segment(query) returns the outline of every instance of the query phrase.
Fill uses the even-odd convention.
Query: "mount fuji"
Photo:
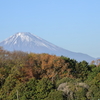
[[[68,50],[66,50],[51,43],[35,35],[28,32],[18,32],[20,33],[16,33],[16,34],[1,42],[0,41],[0,46],[2,46],[5,50],[12,51],[16,50],[21,51],[27,52],[30,53],[28,52],[39,53],[46,53],[55,55],[60,56],[62,55],[68,57],[72,59],[74,59],[78,61],[82,61],[84,60],[88,62],[90,62],[96,58],[94,58],[86,54],[73,52]]]

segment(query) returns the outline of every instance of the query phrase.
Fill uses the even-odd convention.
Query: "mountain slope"
[[[77,59],[75,60],[80,61],[85,60],[89,62],[93,60],[94,60],[94,58],[90,56],[85,54],[72,52],[59,47],[41,38],[37,36],[27,32],[26,33],[22,32],[24,33],[16,33],[16,34],[1,42],[0,41],[0,46],[1,46],[5,49],[11,51],[18,50],[28,52],[41,53],[45,53],[54,54],[58,56],[62,56],[61,55],[72,58],[73,59]]]

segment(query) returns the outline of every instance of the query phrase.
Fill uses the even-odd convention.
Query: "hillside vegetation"
[[[24,52],[18,51],[10,52],[2,49],[2,47],[0,47],[0,100],[99,100],[100,98],[100,60],[90,62],[92,63],[90,64],[89,65],[86,61],[78,62],[76,60],[68,58],[63,56],[59,57],[55,55],[43,54],[26,53]]]

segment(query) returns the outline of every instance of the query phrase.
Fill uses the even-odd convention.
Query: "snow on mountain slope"
[[[18,50],[27,52],[40,53],[46,53],[53,54],[59,56],[63,55],[64,56],[69,57],[73,59],[77,59],[75,60],[80,61],[85,60],[89,62],[93,60],[94,60],[94,58],[90,56],[85,54],[72,52],[59,47],[39,37],[28,32],[22,32],[20,33],[16,33],[16,34],[1,42],[0,41],[0,46],[1,46],[6,50],[11,51]]]

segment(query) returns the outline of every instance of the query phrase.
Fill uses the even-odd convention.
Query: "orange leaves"
[[[20,78],[22,81],[25,77],[26,79],[34,77],[38,79],[40,79],[44,77],[47,78],[52,79],[53,77],[53,79],[57,77],[62,78],[62,76],[69,76],[67,75],[71,72],[70,71],[68,67],[69,65],[68,61],[66,64],[65,60],[60,57],[58,57],[54,55],[44,54],[46,53],[42,54],[38,54],[30,53],[30,54],[23,52],[19,51],[9,52],[6,51],[1,48],[0,49],[3,52],[0,52],[2,56],[0,60],[1,60],[0,63],[1,64],[3,65],[1,66],[6,66],[4,65],[5,63],[7,67],[8,66],[10,66],[9,70],[14,68],[14,70],[11,71],[13,71],[17,70],[20,75],[16,78]],[[14,67],[15,65],[15,68]]]
[[[56,77],[56,76],[60,77],[65,76],[65,72],[66,74],[66,76],[68,76],[67,74],[71,73],[70,72],[70,70],[68,70],[69,63],[65,63],[65,61],[59,57],[55,56],[56,55],[42,54],[36,54],[30,53],[28,56],[27,62],[25,64],[25,69],[28,69],[25,71],[29,77],[34,77],[39,79],[44,77],[47,78],[52,79],[52,77]]]
[[[97,67],[100,66],[100,59],[98,59],[96,60],[94,62],[94,60],[90,63],[93,64],[95,65],[95,63]]]

